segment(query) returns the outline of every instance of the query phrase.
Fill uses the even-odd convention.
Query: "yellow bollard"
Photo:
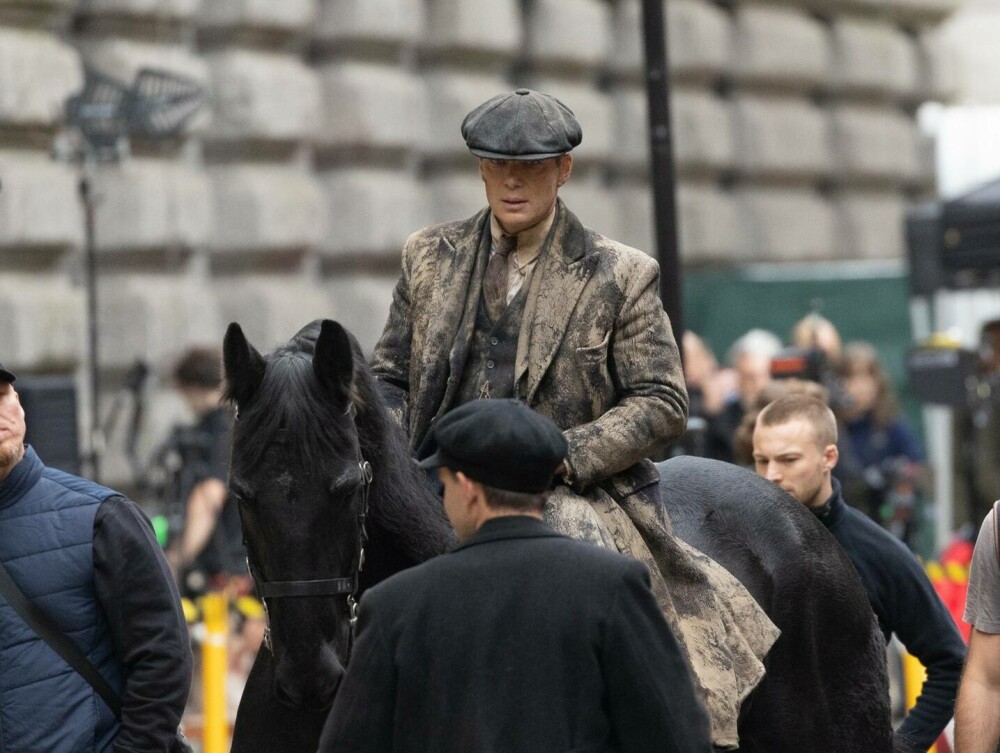
[[[926,678],[926,670],[919,660],[908,653],[903,652],[903,674],[907,713],[914,707],[919,696]],[[930,747],[928,753],[936,753],[937,745]]]
[[[203,753],[227,753],[229,744],[226,693],[228,618],[228,596],[223,593],[211,593],[203,598],[202,610],[206,632],[202,646],[202,653],[204,701]]]

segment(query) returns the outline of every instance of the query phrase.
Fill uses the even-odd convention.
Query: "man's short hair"
[[[194,347],[184,353],[174,367],[172,376],[175,383],[179,388],[197,388],[213,390],[219,388],[222,383],[222,357],[220,352],[217,348],[205,347]]]
[[[814,429],[820,448],[837,443],[838,435],[836,420],[832,411],[822,400],[807,394],[798,394],[789,394],[776,400],[765,407],[758,416],[757,425],[764,426],[774,426],[784,424],[797,419],[802,419],[808,422]]]
[[[497,489],[486,485],[482,485],[485,499],[487,506],[492,509],[508,509],[528,512],[544,510],[548,495],[547,493],[537,494],[515,492]]]

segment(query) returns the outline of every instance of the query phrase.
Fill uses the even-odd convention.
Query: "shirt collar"
[[[546,239],[554,221],[556,210],[556,205],[554,205],[551,212],[537,224],[516,234],[517,238],[517,255],[519,264],[523,266],[535,260],[539,253],[542,245]],[[490,221],[490,226],[492,241],[495,246],[501,237],[505,234],[495,216],[491,212]]]
[[[7,478],[0,482],[0,508],[4,508],[18,501],[31,489],[41,476],[44,466],[31,446],[27,444],[23,457],[11,471]]]

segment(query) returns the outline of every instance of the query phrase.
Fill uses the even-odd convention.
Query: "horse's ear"
[[[229,325],[224,340],[223,354],[228,397],[240,406],[250,400],[259,388],[264,376],[266,365],[262,356],[247,340],[239,324],[234,322]]]
[[[350,337],[340,324],[331,320],[323,320],[313,356],[313,369],[318,381],[322,387],[334,395],[338,400],[347,401],[353,380],[353,355]]]

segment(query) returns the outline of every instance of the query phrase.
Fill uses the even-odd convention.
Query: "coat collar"
[[[518,515],[494,518],[487,521],[465,542],[451,551],[455,552],[484,543],[505,540],[531,538],[564,537],[542,521],[529,515]]]
[[[32,447],[28,444],[25,449],[25,454],[4,481],[0,482],[0,509],[7,507],[17,502],[36,484],[44,470],[44,466]]]
[[[832,478],[833,491],[831,497],[820,507],[812,510],[823,525],[828,529],[832,531],[837,528],[847,515],[847,506],[842,495],[842,488],[838,479]]]

